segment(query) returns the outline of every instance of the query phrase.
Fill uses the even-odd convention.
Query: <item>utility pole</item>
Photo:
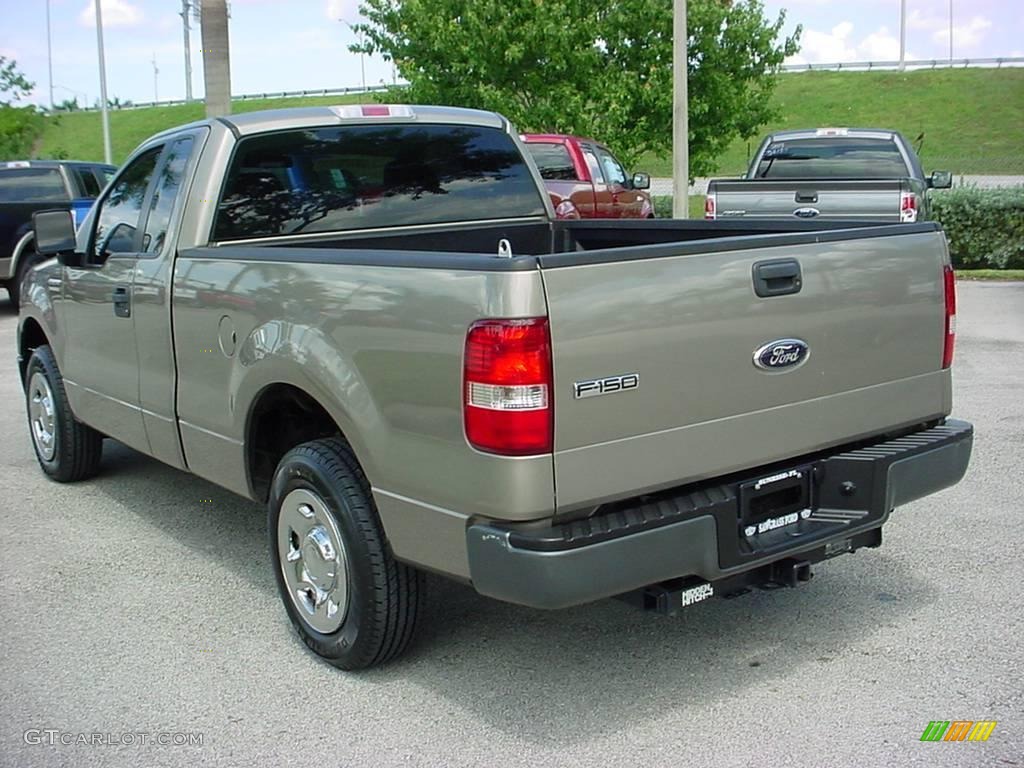
[[[192,77],[190,31],[189,17],[190,7],[190,0],[182,0],[182,8],[181,15],[183,23],[184,56],[185,70],[185,95],[186,101],[191,101],[193,97],[192,92]]]
[[[107,164],[112,164],[112,155],[106,83],[102,19],[100,0],[94,0],[96,20],[100,85],[101,115],[104,145],[104,159]]]
[[[365,57],[365,53],[361,51],[360,54],[361,76],[361,82],[363,91],[366,90]],[[363,35],[361,31],[356,30],[354,26],[345,19],[339,19],[339,21],[347,26],[353,34],[357,36],[360,47],[363,42]],[[393,79],[396,79],[393,71]]]
[[[949,5],[949,58],[950,64],[952,67],[953,57],[953,0],[950,0]]]
[[[673,217],[678,218],[688,218],[689,212],[688,192],[689,188],[688,113],[688,98],[687,5],[686,0],[674,0],[673,25]]]
[[[52,110],[54,106],[53,86],[53,78],[51,32],[50,9],[50,0],[46,0],[46,16],[47,38],[48,73],[49,95],[50,108]]]
[[[206,113],[206,117],[216,117],[231,114],[230,85],[230,62],[227,7],[226,0],[201,0],[201,16],[200,23],[202,39]]]
[[[901,0],[900,17],[900,47],[899,70],[902,71],[905,69],[905,51],[906,29],[906,0]]]
[[[152,59],[152,63],[154,75],[154,103],[159,102],[158,93],[158,77],[159,71],[156,60],[154,51]]]

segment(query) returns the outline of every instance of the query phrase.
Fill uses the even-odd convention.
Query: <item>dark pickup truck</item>
[[[21,282],[30,268],[41,260],[33,245],[32,214],[39,210],[70,209],[74,213],[76,224],[80,223],[96,198],[117,170],[114,166],[94,163],[71,161],[8,161],[0,164],[0,286],[6,286],[11,301],[16,307],[19,303]]]
[[[951,173],[937,170],[927,177],[911,144],[898,132],[885,129],[821,128],[779,132],[764,139],[743,178],[736,180],[712,180],[709,184],[705,205],[705,219],[741,218],[746,219],[798,218],[842,221],[867,220],[901,223],[912,223],[930,218],[928,189],[951,186]]]

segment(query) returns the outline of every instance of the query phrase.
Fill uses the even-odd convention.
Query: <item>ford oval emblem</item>
[[[793,215],[800,218],[812,218],[817,216],[821,213],[818,209],[811,207],[803,207],[796,209],[793,213]]]
[[[755,351],[753,357],[753,364],[762,370],[778,372],[788,371],[800,366],[809,358],[810,352],[809,346],[803,340],[788,338],[770,342],[762,346]]]

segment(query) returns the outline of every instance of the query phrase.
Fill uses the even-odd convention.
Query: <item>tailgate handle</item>
[[[755,293],[759,297],[773,297],[798,293],[802,286],[802,277],[800,263],[795,259],[781,259],[776,260],[756,262],[753,266],[753,280]]]
[[[818,203],[818,194],[816,191],[808,192],[803,192],[797,191],[795,194],[795,202],[800,203]]]

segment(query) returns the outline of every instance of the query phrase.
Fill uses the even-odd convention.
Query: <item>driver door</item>
[[[163,147],[157,146],[144,151],[123,168],[97,203],[97,209],[91,218],[94,228],[88,239],[82,267],[64,266],[63,322],[68,340],[62,372],[71,406],[77,418],[103,433],[139,450],[148,452],[149,446],[139,401],[139,369],[132,301],[133,279],[142,244],[143,233],[139,225],[143,211],[148,210],[155,174]]]

